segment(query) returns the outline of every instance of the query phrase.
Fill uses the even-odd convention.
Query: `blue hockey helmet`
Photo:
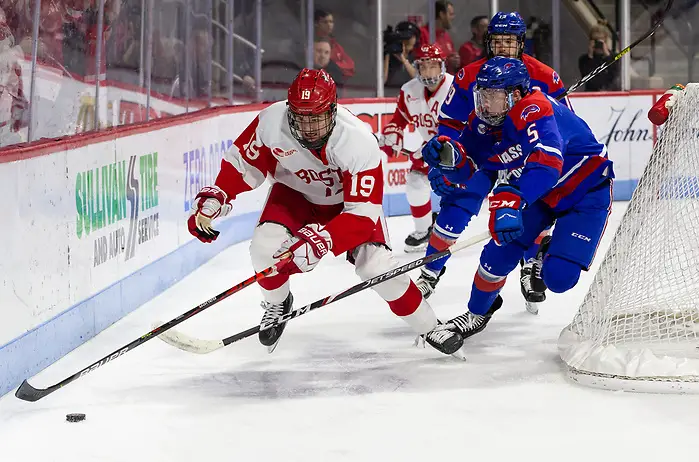
[[[485,40],[485,45],[488,58],[492,58],[496,56],[502,56],[521,59],[523,51],[527,27],[525,22],[519,13],[515,12],[499,12],[494,15],[489,24]]]
[[[491,125],[497,126],[503,123],[509,111],[515,104],[514,97],[515,90],[519,90],[521,98],[530,91],[530,77],[526,67],[522,61],[513,58],[495,57],[488,60],[481,68],[476,77],[476,86],[474,90],[476,115],[485,122]]]

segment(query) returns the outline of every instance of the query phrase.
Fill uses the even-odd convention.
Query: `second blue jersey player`
[[[468,143],[464,146],[444,136],[431,140],[423,150],[423,158],[440,173],[455,195],[461,194],[467,202],[471,200],[468,194],[486,193],[494,186],[489,202],[489,224],[492,240],[484,247],[473,283],[467,312],[437,329],[448,329],[466,338],[482,330],[503,302],[499,293],[507,277],[543,230],[555,225],[553,233],[542,242],[533,263],[532,283],[557,293],[565,292],[577,284],[581,272],[589,269],[604,231],[611,207],[613,170],[604,145],[597,141],[587,124],[564,105],[540,91],[532,88],[526,67],[519,60],[497,57],[488,61],[479,71],[475,90],[476,114],[479,119],[502,128],[501,141],[494,144],[488,158],[481,157],[478,170],[473,173],[476,162],[467,162],[469,148],[480,148]],[[453,166],[443,167],[445,144],[455,152]]]
[[[488,59],[484,58],[466,66],[459,71],[441,108],[438,129],[438,136],[447,136],[464,144],[483,142],[492,145],[491,138],[497,141],[500,136],[500,128],[477,118],[474,111],[475,107],[473,92],[476,82],[476,75]],[[521,16],[516,12],[508,13],[500,12],[493,17],[489,25],[485,43],[489,59],[496,56],[519,59],[524,63],[530,76],[532,87],[556,98],[565,92],[564,84],[554,70],[530,56],[523,54],[526,25]],[[464,207],[463,201],[457,201],[443,193],[441,203],[441,210],[436,220],[426,253],[430,255],[445,249],[456,241],[467,225],[473,215],[478,213],[480,203]],[[537,309],[535,304],[545,300],[545,292],[538,292],[532,287],[530,277],[533,263],[540,239],[547,234],[543,232],[541,236],[524,255],[521,276],[522,292],[527,302],[527,308],[534,313]],[[426,298],[433,293],[441,276],[445,272],[446,257],[430,263],[424,267],[417,282],[418,287]],[[469,149],[470,153],[478,163],[477,150]],[[440,187],[433,183],[433,189]],[[566,98],[564,104],[569,104]]]

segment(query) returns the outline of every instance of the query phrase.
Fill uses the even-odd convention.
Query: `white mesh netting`
[[[699,84],[689,84],[673,109],[608,251],[576,316],[559,338],[559,352],[574,380],[591,386],[636,391],[679,392],[699,392]]]

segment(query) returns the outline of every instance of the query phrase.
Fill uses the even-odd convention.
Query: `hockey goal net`
[[[699,84],[689,84],[672,110],[610,246],[586,296],[571,324],[564,329],[559,338],[559,351],[573,381],[592,386],[633,391],[662,392],[699,392]]]

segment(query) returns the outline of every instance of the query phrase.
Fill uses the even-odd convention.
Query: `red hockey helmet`
[[[304,68],[295,78],[288,91],[287,110],[287,117],[290,130],[295,139],[303,146],[308,149],[320,149],[328,140],[335,125],[337,108],[337,97],[336,84],[326,71]]]
[[[418,72],[418,80],[424,85],[428,87],[437,85],[444,77],[446,73],[446,56],[439,45],[435,44],[424,44],[417,49],[415,53],[415,66]],[[434,63],[439,66],[432,65],[427,63]]]

